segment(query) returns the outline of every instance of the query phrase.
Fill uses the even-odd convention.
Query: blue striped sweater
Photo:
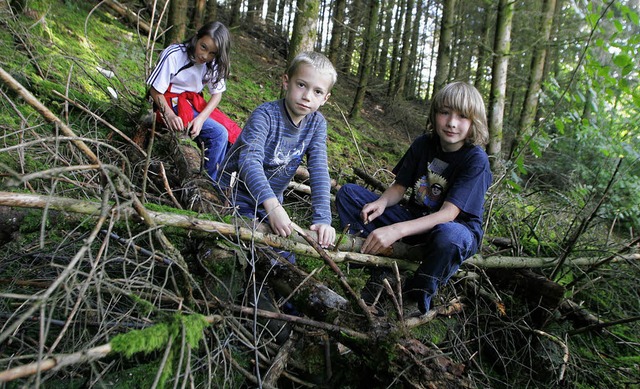
[[[219,185],[223,191],[232,193],[231,199],[254,207],[275,196],[282,204],[284,192],[305,155],[310,176],[311,198],[313,210],[312,224],[331,224],[330,195],[330,179],[328,169],[326,146],[327,132],[327,124],[322,114],[316,111],[306,116],[297,128],[293,123],[286,112],[283,99],[262,104],[250,116],[238,139],[228,152],[222,165],[223,171],[220,177]],[[230,189],[232,172],[237,172],[236,182]]]

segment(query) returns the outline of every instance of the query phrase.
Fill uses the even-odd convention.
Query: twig
[[[601,329],[621,324],[624,324],[637,321],[640,321],[640,316],[635,316],[631,317],[607,322],[603,322],[579,328],[568,332],[569,335],[573,335],[578,334],[589,331]]]
[[[566,367],[568,363],[570,355],[569,349],[565,342],[556,336],[550,334],[537,329],[533,329],[518,325],[517,327],[524,331],[528,331],[547,338],[561,347],[563,351],[563,362],[559,369],[558,378],[558,382],[563,382],[564,378]]]
[[[425,324],[433,320],[438,316],[450,316],[456,313],[462,312],[464,306],[461,302],[461,300],[456,298],[451,301],[445,306],[438,306],[435,308],[430,310],[426,313],[417,317],[413,317],[407,318],[404,322],[404,326],[408,329],[414,328]]]
[[[173,193],[172,189],[169,184],[168,182],[164,165],[161,161],[160,164],[160,175],[162,179],[164,187],[176,208],[181,209],[183,209],[182,205],[178,202]]]
[[[268,319],[272,319],[286,321],[298,324],[319,328],[335,334],[343,334],[354,339],[369,340],[370,338],[367,334],[353,330],[348,328],[314,320],[303,317],[268,311],[260,309],[255,309],[251,307],[246,307],[224,302],[213,296],[213,301],[200,301],[200,303],[208,305],[215,308],[222,308],[248,315],[254,315]]]
[[[55,90],[51,90],[54,94],[62,98],[86,113],[90,115],[116,133],[132,145],[142,156],[146,157],[146,152],[135,142],[129,137],[117,128],[98,115],[84,107],[83,105],[75,101]]]
[[[366,166],[363,159],[358,143],[355,137],[355,135],[344,113],[336,103],[337,110],[338,109],[339,110],[348,128],[357,151],[363,170],[366,170]]]

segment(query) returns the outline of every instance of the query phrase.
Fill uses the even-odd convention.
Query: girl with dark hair
[[[205,157],[205,169],[213,180],[217,180],[218,168],[226,152],[229,141],[234,141],[238,134],[230,134],[220,120],[214,120],[211,115],[217,118],[216,114],[225,115],[216,109],[226,88],[225,79],[229,76],[231,38],[228,30],[221,22],[211,22],[201,27],[194,36],[181,43],[168,46],[161,54],[158,63],[146,82],[150,87],[150,93],[159,119],[170,129],[176,131],[188,131],[188,134],[203,146]],[[203,98],[202,91],[206,85],[211,96],[208,102]]]

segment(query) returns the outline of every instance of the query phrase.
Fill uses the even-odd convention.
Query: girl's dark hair
[[[195,48],[198,40],[204,36],[208,36],[212,38],[217,47],[217,52],[215,57],[212,62],[206,63],[208,70],[203,81],[208,81],[216,70],[216,78],[213,82],[214,85],[221,80],[229,77],[230,65],[231,35],[226,26],[221,23],[216,21],[207,23],[200,28],[195,35],[183,42],[185,46],[190,59],[194,61],[195,52]]]

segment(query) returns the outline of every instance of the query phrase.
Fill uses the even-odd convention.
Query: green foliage
[[[138,353],[148,354],[162,349],[167,346],[170,340],[173,341],[171,354],[163,368],[162,376],[160,380],[159,387],[163,387],[167,380],[173,374],[172,370],[173,364],[179,356],[181,340],[184,332],[185,342],[193,348],[197,347],[204,334],[204,329],[210,325],[204,316],[196,314],[190,315],[175,314],[170,320],[152,326],[141,330],[136,330],[115,336],[110,342],[113,351],[121,354],[128,358]]]

